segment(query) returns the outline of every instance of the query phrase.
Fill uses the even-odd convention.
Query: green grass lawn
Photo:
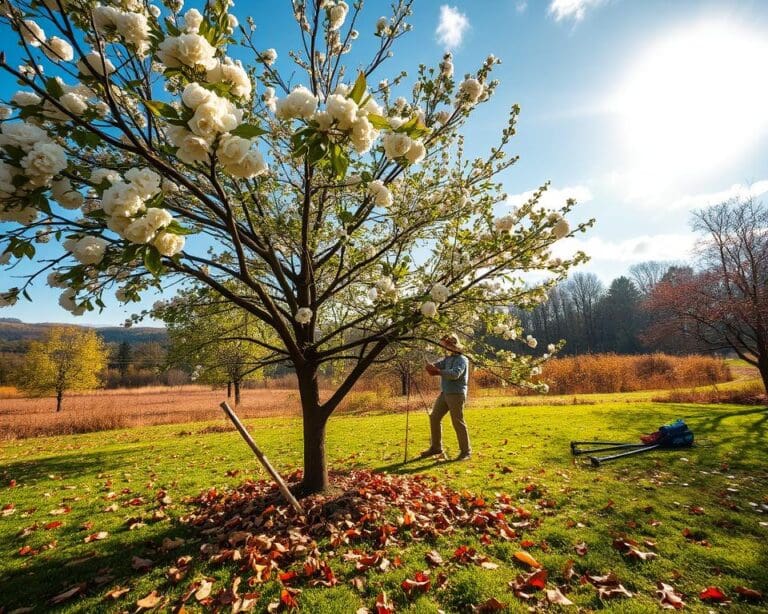
[[[594,587],[572,579],[567,597],[582,608],[627,612],[657,612],[656,582],[672,584],[683,596],[688,610],[705,612],[717,607],[700,601],[699,593],[708,586],[717,586],[733,599],[730,611],[766,611],[767,599],[753,604],[735,595],[735,587],[745,586],[768,594],[768,410],[756,407],[629,403],[624,400],[582,405],[504,407],[487,399],[467,413],[475,456],[466,463],[413,462],[402,466],[405,415],[337,416],[329,425],[328,448],[332,468],[342,470],[361,467],[396,473],[426,473],[459,490],[470,490],[493,500],[495,493],[507,493],[541,521],[537,529],[521,537],[534,543],[525,547],[549,572],[549,588],[563,584],[562,570],[568,559],[574,559],[576,573],[604,574],[613,571],[634,597],[601,602]],[[166,571],[181,554],[197,554],[205,538],[177,520],[195,507],[184,500],[212,487],[220,489],[265,475],[247,447],[223,420],[219,423],[176,425],[9,442],[0,448],[0,527],[0,610],[34,606],[34,611],[49,611],[48,599],[79,583],[88,582],[82,594],[57,606],[63,611],[136,611],[136,602],[154,590],[169,600],[158,607],[170,611],[193,581],[206,577],[214,580],[214,591],[229,585],[238,568],[233,563],[213,567],[196,559],[187,577],[174,587],[166,579]],[[370,570],[362,574],[365,585],[352,585],[353,567],[338,556],[326,555],[341,582],[333,588],[299,586],[301,611],[339,613],[374,607],[377,594],[384,589],[398,612],[466,611],[494,596],[512,611],[526,611],[530,604],[515,597],[507,583],[526,569],[513,555],[523,548],[519,541],[482,543],[477,532],[461,531],[430,543],[404,543],[388,554],[401,556],[404,565],[386,572]],[[592,438],[630,440],[680,416],[687,420],[698,437],[691,450],[653,453],[594,468],[570,456],[569,440]],[[248,421],[254,437],[281,472],[300,466],[300,422],[289,419]],[[408,599],[400,582],[427,568],[423,553],[435,549],[445,560],[446,586]],[[611,544],[618,534],[642,543],[652,539],[658,557],[648,561],[629,560]],[[454,549],[463,544],[474,546],[499,567],[460,566],[449,561]],[[410,454],[414,455],[428,443],[426,414],[412,412]],[[260,595],[254,611],[262,611],[281,591],[275,580],[253,588]],[[133,555],[153,560],[155,565],[143,574],[130,567]],[[167,492],[166,519],[152,519],[161,491]],[[184,545],[165,552],[160,546],[165,538],[186,540]],[[449,420],[445,420],[446,440],[451,453],[457,452]],[[104,597],[117,586],[131,589],[115,601]],[[85,543],[86,536],[106,532],[106,538]],[[573,546],[584,542],[588,552],[579,557]],[[186,605],[187,612],[200,609],[193,597]],[[145,522],[129,530],[130,518]],[[690,529],[696,540],[685,538],[683,530]],[[71,509],[68,513],[52,516],[51,511]],[[38,553],[24,555],[26,545]]]

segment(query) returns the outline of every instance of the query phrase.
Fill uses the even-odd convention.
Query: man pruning
[[[467,395],[469,367],[468,359],[461,353],[461,348],[458,337],[454,334],[449,334],[441,339],[440,344],[448,353],[444,358],[434,363],[427,363],[426,370],[430,375],[441,377],[441,392],[435,402],[430,416],[431,444],[429,448],[421,454],[421,458],[444,454],[442,446],[442,429],[441,422],[446,413],[450,413],[452,423],[459,443],[460,453],[456,460],[468,460],[471,456],[471,451],[468,432],[463,413]]]

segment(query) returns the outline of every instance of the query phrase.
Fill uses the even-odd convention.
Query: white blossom
[[[531,335],[527,335],[526,338],[526,342],[529,347],[533,349],[537,347],[538,341]]]
[[[433,318],[437,316],[437,306],[435,302],[431,301],[425,301],[421,306],[420,310],[423,315],[429,318]]]
[[[20,122],[4,123],[0,128],[0,145],[11,145],[19,148],[27,152],[37,143],[45,143],[50,142],[50,139],[45,131],[39,127],[27,122],[22,121]]]
[[[174,37],[168,37],[159,44],[157,54],[158,59],[168,67],[175,68],[182,66],[199,67],[209,70],[215,67],[217,62],[215,57],[216,49],[203,37],[194,33],[189,33]]]
[[[317,107],[317,98],[305,86],[298,86],[286,97],[277,101],[275,114],[278,119],[288,120],[295,118],[310,119]]]
[[[63,208],[72,210],[77,209],[81,206],[84,200],[83,196],[80,192],[73,188],[72,184],[68,178],[63,178],[52,183],[52,196]]]
[[[412,145],[412,140],[407,134],[392,132],[387,132],[382,139],[382,142],[386,156],[390,161],[401,157],[408,153]]]
[[[67,92],[59,100],[60,104],[68,111],[74,115],[80,115],[87,110],[88,106],[84,98],[74,92]]]
[[[42,98],[37,95],[36,93],[27,91],[19,90],[21,91],[17,91],[11,99],[12,102],[21,107],[28,106],[37,105],[42,102]]]
[[[557,239],[561,239],[568,235],[570,231],[570,226],[566,219],[561,217],[554,225],[552,229],[553,234]]]
[[[151,198],[157,194],[160,190],[161,177],[154,171],[148,168],[140,169],[136,167],[129,169],[125,174],[125,179],[130,182],[130,186],[142,199],[146,200]]]
[[[477,79],[471,78],[467,78],[460,84],[459,91],[459,96],[469,103],[475,103],[479,101],[484,91],[483,85]]]
[[[444,302],[448,299],[450,294],[450,290],[444,284],[438,283],[431,288],[430,295],[436,302],[440,303]]]
[[[261,57],[262,61],[268,66],[270,66],[277,60],[278,54],[274,48],[270,48],[261,53]]]
[[[77,64],[78,69],[83,75],[90,76],[104,76],[113,72],[114,72],[115,68],[111,61],[107,58],[103,58],[97,52],[91,52],[83,57]]]
[[[22,159],[21,165],[26,175],[32,184],[38,186],[47,184],[53,176],[57,174],[66,168],[67,164],[66,154],[64,149],[56,143],[40,142],[34,145],[25,158]]]
[[[44,31],[36,22],[30,19],[22,21],[19,27],[20,33],[25,42],[32,47],[39,47],[45,42],[46,38]]]
[[[342,26],[347,15],[349,7],[346,2],[341,1],[332,6],[328,10],[328,16],[329,22],[328,29],[332,31],[339,30]]]
[[[107,241],[99,237],[86,236],[76,242],[72,249],[72,253],[77,260],[82,264],[98,264],[103,259],[107,244]]]
[[[307,324],[311,321],[313,314],[312,310],[306,307],[302,307],[297,310],[295,317],[295,321],[299,324],[303,325]]]
[[[74,56],[72,46],[65,40],[55,36],[52,36],[43,47],[44,54],[52,61],[57,63],[60,61],[71,61]]]
[[[183,19],[184,19],[185,27],[187,33],[198,33],[199,28],[203,21],[203,15],[195,8],[191,8],[185,12]]]
[[[185,244],[185,237],[164,231],[160,231],[153,241],[153,245],[157,248],[161,255],[168,257],[172,257],[181,252]]]
[[[382,180],[372,180],[368,185],[368,191],[377,205],[385,207],[390,207],[393,203],[393,196]]]

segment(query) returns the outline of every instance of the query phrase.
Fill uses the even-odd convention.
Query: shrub
[[[550,387],[551,392],[557,394],[608,393],[659,389],[683,386],[696,386],[707,385],[731,379],[731,373],[724,360],[717,358],[697,355],[685,356],[671,356],[657,353],[651,355],[629,356],[610,354],[593,354],[553,359],[546,363],[541,377]]]

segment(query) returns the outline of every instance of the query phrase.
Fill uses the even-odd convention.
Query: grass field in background
[[[602,398],[599,404],[499,407],[483,405],[466,412],[475,451],[471,461],[462,463],[420,461],[403,465],[404,414],[332,417],[328,437],[329,460],[335,470],[363,467],[392,472],[433,474],[449,485],[491,497],[505,491],[542,520],[539,529],[525,536],[536,543],[527,550],[543,564],[555,584],[566,560],[574,559],[577,573],[605,574],[613,570],[634,598],[601,604],[593,587],[575,582],[568,597],[579,606],[625,612],[658,611],[654,590],[658,580],[674,585],[693,612],[711,609],[697,597],[706,586],[716,585],[732,597],[738,585],[768,593],[768,526],[768,480],[767,411],[760,407],[657,404]],[[133,611],[137,600],[156,590],[172,604],[196,578],[213,577],[217,588],[228,584],[235,567],[198,564],[180,585],[171,586],[164,573],[179,555],[198,552],[201,538],[175,519],[192,509],[183,500],[211,487],[224,488],[264,475],[245,445],[223,420],[213,422],[163,426],[6,442],[0,448],[0,507],[9,509],[0,520],[0,604],[8,609],[31,606],[45,612],[47,600],[79,582],[90,582],[85,594],[61,605],[62,611]],[[373,607],[378,591],[385,590],[399,612],[469,611],[469,607],[494,596],[514,611],[525,611],[528,605],[515,597],[506,584],[524,569],[514,558],[519,542],[482,544],[473,533],[460,532],[428,544],[407,544],[398,550],[405,566],[385,573],[368,570],[362,594],[350,584],[349,565],[329,559],[341,582],[333,588],[305,588],[298,599],[303,611],[338,613]],[[595,469],[570,457],[569,440],[594,438],[630,440],[680,416],[686,419],[697,435],[697,447],[683,451],[651,453]],[[425,569],[424,550],[436,549],[446,561],[461,544],[473,545],[500,567],[493,569],[447,567],[448,585],[408,601],[399,583]],[[247,421],[257,441],[282,472],[300,467],[300,421],[288,417]],[[637,540],[655,540],[658,557],[651,561],[630,561],[611,545],[614,536],[621,534]],[[420,411],[411,414],[410,456],[426,446],[427,416]],[[150,522],[157,492],[163,489],[171,499],[168,519]],[[261,595],[255,611],[263,611],[279,592],[278,581],[255,587]],[[154,560],[155,566],[145,574],[130,568],[133,555]],[[164,554],[157,549],[165,537],[186,539],[186,545]],[[555,503],[553,508],[536,511],[529,486]],[[730,611],[765,611],[766,601],[753,605],[735,598]],[[117,586],[131,589],[116,601],[104,601],[105,595]],[[52,543],[56,546],[30,557],[19,554],[26,545],[35,550]],[[125,520],[144,517],[147,525],[130,531]],[[446,441],[451,452],[457,452],[450,425],[446,420]],[[103,540],[84,543],[85,536],[102,531],[109,533]],[[711,546],[700,545],[682,535],[685,528]],[[582,541],[589,550],[582,558],[573,549]],[[42,525],[61,520],[62,526],[45,531]],[[22,538],[23,530],[37,523],[39,528]],[[67,505],[70,513],[50,515]],[[186,610],[196,611],[194,598]]]

